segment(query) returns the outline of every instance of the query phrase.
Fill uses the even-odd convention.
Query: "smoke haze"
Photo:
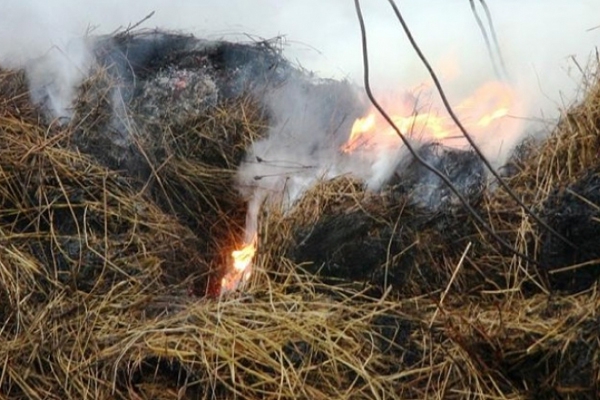
[[[275,0],[260,0],[249,2],[244,0],[206,1],[181,0],[175,3],[164,0],[97,1],[57,0],[2,0],[4,12],[0,17],[0,64],[6,67],[22,66],[29,61],[50,52],[65,52],[70,56],[74,40],[89,32],[96,34],[108,33],[139,21],[154,10],[156,14],[142,26],[149,28],[179,29],[203,37],[233,39],[246,38],[246,34],[267,38],[284,34],[289,42],[286,55],[307,68],[327,77],[346,77],[362,84],[358,26],[352,1],[291,0],[283,2]],[[584,65],[600,38],[600,29],[587,31],[600,24],[600,3],[592,0],[569,2],[558,0],[504,0],[500,2],[488,1],[510,75],[528,83],[537,96],[559,101],[558,90],[571,96],[574,84],[565,71],[568,67],[567,58],[573,55]],[[464,90],[494,76],[485,47],[467,0],[430,0],[425,3],[421,1],[404,1],[399,4],[416,38],[433,63],[438,65],[452,59],[464,73],[457,86]],[[388,88],[392,85],[402,88],[427,80],[426,74],[407,42],[386,0],[363,2],[369,36],[375,86]],[[80,56],[70,62],[78,65],[84,57]]]
[[[352,0],[254,0],[167,1],[163,0],[99,1],[57,0],[2,0],[2,14],[0,18],[0,67],[27,69],[34,99],[45,101],[56,117],[70,117],[69,107],[76,89],[90,67],[91,58],[85,35],[105,34],[136,23],[154,11],[155,15],[140,27],[179,30],[209,39],[248,40],[248,36],[266,38],[284,35],[287,42],[285,53],[287,58],[322,77],[343,78],[362,86],[362,65],[359,28]],[[501,2],[488,0],[508,72],[523,103],[516,118],[557,117],[559,107],[574,101],[581,78],[570,58],[585,66],[600,39],[600,29],[590,29],[600,25],[600,3],[594,0],[567,2],[563,0],[505,0]],[[400,1],[398,2],[416,39],[440,75],[451,100],[467,95],[484,82],[495,78],[484,42],[467,0]],[[387,1],[362,1],[368,30],[373,84],[377,95],[384,96],[429,81],[426,71],[410,47]],[[276,136],[282,131],[275,126],[268,141],[257,143],[250,153],[305,166],[314,164],[312,172],[295,174],[296,185],[285,182],[292,199],[315,179],[346,172],[345,167],[334,162],[328,144],[319,144],[316,154],[312,139],[294,137],[292,133]],[[282,113],[289,126],[297,128],[295,134],[318,131],[319,126],[309,126],[297,110],[308,104],[295,87],[278,94],[271,102],[276,113]],[[389,157],[378,157],[370,163],[372,170],[361,178],[376,188],[396,165],[387,161]],[[519,138],[495,136],[483,143],[487,154],[500,161]],[[257,175],[256,171],[249,169],[240,173],[244,182]],[[266,183],[281,190],[282,181]],[[308,142],[313,147],[298,148],[298,142]],[[262,169],[263,176],[275,172]]]

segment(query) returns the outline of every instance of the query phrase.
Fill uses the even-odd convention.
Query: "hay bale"
[[[242,234],[245,217],[245,205],[237,191],[234,180],[235,171],[251,142],[265,135],[267,128],[265,111],[254,91],[273,83],[273,74],[281,74],[275,62],[290,70],[276,47],[267,43],[243,44],[204,41],[190,36],[156,31],[124,34],[96,39],[97,69],[82,86],[72,125],[71,142],[81,151],[93,157],[101,164],[128,178],[132,185],[155,203],[166,213],[173,215],[196,234],[199,249],[214,267],[223,267],[225,254],[222,250]]]
[[[380,296],[391,283],[395,295],[403,299],[403,311],[412,316],[408,344],[399,352],[410,360],[398,374],[394,393],[409,398],[462,398],[469,396],[508,398],[595,398],[600,394],[597,361],[600,354],[596,338],[598,297],[597,234],[597,185],[600,85],[596,84],[581,105],[570,110],[549,139],[543,142],[526,141],[512,164],[508,178],[513,189],[555,229],[580,246],[578,252],[566,247],[538,226],[502,190],[484,191],[474,204],[498,234],[522,252],[541,261],[539,266],[518,258],[504,249],[487,233],[468,223],[468,216],[459,209],[433,214],[417,208],[404,191],[401,196],[389,190],[375,195],[366,192],[360,183],[346,178],[321,183],[310,191],[286,214],[271,212],[263,216],[260,248],[268,265],[276,265],[287,258],[295,261],[297,270],[316,275],[330,285],[340,285]],[[288,282],[296,280],[288,270],[281,278]]]
[[[231,99],[208,110],[198,102],[199,115],[190,115],[190,108],[176,106],[147,120],[149,136],[165,139],[134,142],[149,153],[148,171],[134,175],[100,157],[103,147],[96,141],[95,154],[76,151],[77,135],[107,133],[110,90],[101,91],[100,80],[111,78],[99,72],[81,89],[88,106],[71,126],[46,126],[25,99],[19,75],[0,75],[0,81],[21,89],[0,94],[0,319],[0,391],[8,398],[106,399],[119,398],[311,398],[349,399],[380,398],[503,398],[598,398],[600,353],[597,336],[599,298],[594,276],[586,280],[573,277],[578,294],[568,294],[554,281],[545,282],[542,271],[500,248],[494,240],[467,222],[468,216],[458,208],[435,212],[409,202],[411,190],[367,193],[359,183],[347,177],[317,185],[287,213],[263,210],[254,275],[247,293],[216,299],[193,297],[211,290],[212,265],[235,244],[236,225],[245,211],[229,183],[247,142],[264,132],[269,117],[252,98]],[[591,244],[596,232],[596,195],[590,186],[597,184],[597,166],[600,89],[597,85],[582,105],[572,110],[548,141],[524,153],[509,181],[516,191],[563,233],[573,217],[581,221],[583,253],[572,256],[550,239],[500,191],[476,193],[474,203],[501,236],[538,259],[549,249],[561,265],[596,257]],[[167,69],[145,75],[158,77],[157,96],[171,96],[170,85],[182,77],[203,86],[201,76]],[[319,282],[313,274],[323,261],[331,276],[362,283]],[[140,191],[140,176],[151,176],[156,182]],[[168,119],[174,112],[185,118]]]

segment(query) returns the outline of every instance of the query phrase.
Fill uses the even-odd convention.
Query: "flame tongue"
[[[252,272],[252,265],[253,259],[256,253],[258,241],[258,217],[261,206],[266,196],[266,192],[256,192],[249,201],[246,217],[246,223],[245,236],[244,240],[245,244],[239,249],[232,251],[231,255],[232,263],[230,268],[221,280],[221,295],[237,290],[240,285],[248,281]]]
[[[509,114],[513,110],[516,100],[516,94],[512,88],[505,83],[497,82],[488,82],[480,87],[473,95],[465,99],[454,108],[460,119],[469,131],[476,136],[487,133],[493,123]],[[391,118],[402,133],[423,141],[442,141],[455,138],[458,132],[456,126],[449,116],[430,111],[416,113],[413,105],[401,101],[387,107],[391,112]],[[373,110],[368,116],[355,120],[349,139],[340,149],[345,153],[352,153],[357,150],[368,151],[373,148],[396,148],[402,144],[397,133]]]
[[[238,289],[238,287],[249,279],[252,272],[252,262],[257,249],[257,237],[255,235],[251,242],[244,245],[238,250],[234,250],[231,254],[233,260],[232,269],[227,272],[221,281],[221,294],[232,292]]]

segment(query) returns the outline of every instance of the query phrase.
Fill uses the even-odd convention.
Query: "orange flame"
[[[240,250],[236,250],[232,252],[233,262],[233,266],[236,271],[243,273],[250,265],[256,252],[256,245],[254,240],[253,242],[244,246]]]
[[[508,115],[516,104],[516,93],[509,85],[499,82],[488,82],[480,87],[473,95],[465,99],[461,103],[454,107],[455,112],[465,127],[474,135],[480,135],[490,130],[495,122]],[[424,141],[443,141],[461,136],[452,119],[447,115],[440,115],[434,112],[416,113],[412,105],[402,101],[395,104],[385,106],[389,111],[392,120],[402,133]],[[358,118],[354,123],[348,141],[342,146],[341,150],[346,153],[351,153],[359,149],[366,150],[373,146],[396,147],[400,145],[401,141],[396,132],[376,111],[372,110],[366,117]]]
[[[234,291],[238,288],[241,283],[249,280],[252,270],[252,262],[257,250],[257,239],[256,234],[251,242],[243,246],[238,250],[234,250],[231,254],[233,261],[232,266],[233,268],[225,274],[221,281],[221,294]]]

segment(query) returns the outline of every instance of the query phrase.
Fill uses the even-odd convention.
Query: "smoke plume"
[[[185,31],[205,38],[234,40],[286,35],[286,57],[323,78],[346,79],[358,87],[362,85],[362,66],[359,29],[352,2],[339,0],[325,2],[317,0],[203,1],[182,0],[175,3],[162,0],[103,1],[83,2],[72,0],[5,0],[0,18],[0,68],[24,68],[27,72],[33,99],[49,110],[51,118],[68,118],[77,87],[88,74],[92,61],[90,35],[106,34],[135,23],[154,11],[154,16],[141,27]],[[375,189],[388,179],[400,159],[401,148],[384,149],[349,160],[338,151],[348,136],[351,121],[365,109],[355,108],[347,115],[336,115],[324,93],[317,93],[302,82],[292,81],[267,95],[266,101],[275,119],[269,137],[253,146],[239,176],[240,184],[249,190],[248,197],[261,199],[277,193],[276,199],[288,205],[318,179],[353,173]],[[562,0],[506,0],[502,2],[488,1],[510,78],[523,105],[508,124],[521,124],[523,119],[557,116],[560,107],[575,100],[581,77],[575,66],[586,64],[600,38],[600,29],[591,29],[600,24],[600,4],[596,1],[566,2]],[[461,99],[486,81],[494,79],[493,69],[467,0],[432,0],[427,2],[402,2],[401,7],[416,39],[440,75],[450,99]],[[377,96],[384,97],[430,81],[425,70],[410,47],[386,1],[365,1],[364,7],[371,51],[372,79]],[[486,154],[501,162],[521,136],[504,137],[497,132],[481,142]],[[357,93],[339,93],[338,99]]]

